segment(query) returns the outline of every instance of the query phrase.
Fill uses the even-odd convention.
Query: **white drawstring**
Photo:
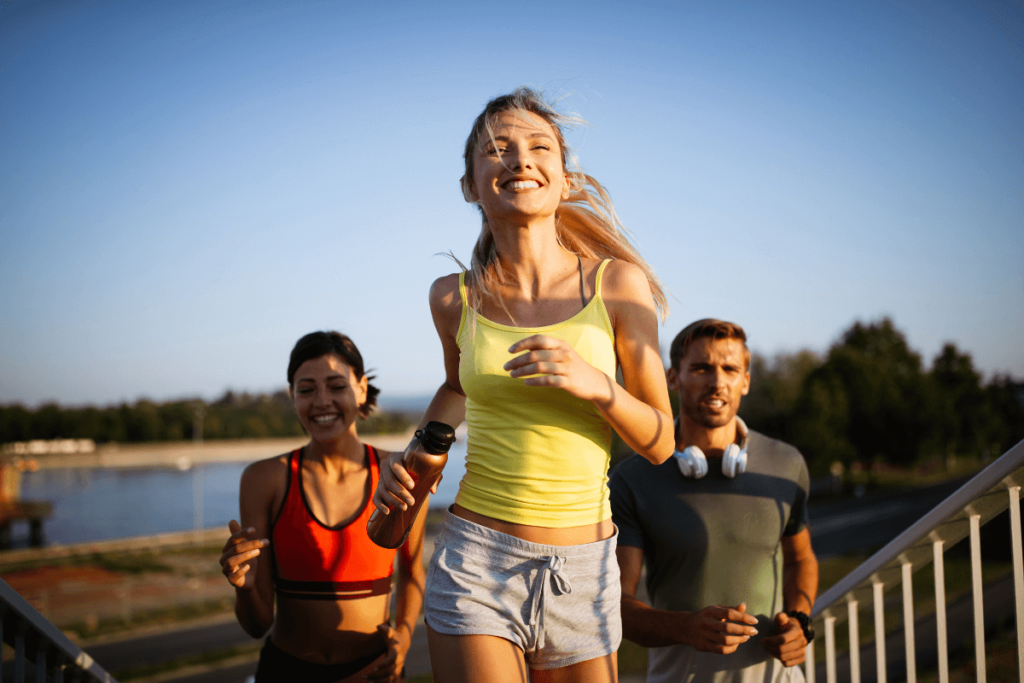
[[[552,589],[548,586],[553,578],[556,595],[570,594],[572,590],[571,582],[561,572],[566,559],[559,556],[550,556],[540,573],[538,583],[534,585],[529,625],[534,628],[535,646],[531,649],[536,651],[544,648],[543,610],[547,592]]]

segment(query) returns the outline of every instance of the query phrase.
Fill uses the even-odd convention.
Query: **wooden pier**
[[[30,526],[30,546],[35,547],[41,547],[44,541],[43,534],[43,521],[52,515],[53,507],[51,503],[42,501],[9,501],[0,503],[0,549],[9,549],[11,545],[11,528],[13,523],[19,521],[28,521]]]

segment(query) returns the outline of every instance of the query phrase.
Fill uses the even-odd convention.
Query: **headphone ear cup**
[[[746,450],[741,448],[736,444],[730,444],[725,450],[723,454],[722,467],[722,472],[726,477],[733,478],[745,472],[747,455]]]
[[[694,446],[689,446],[681,453],[677,451],[674,455],[680,470],[684,477],[699,479],[705,476],[708,470],[707,462],[706,458],[701,450]]]

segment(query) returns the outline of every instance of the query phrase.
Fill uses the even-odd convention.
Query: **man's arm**
[[[657,647],[680,644],[687,644],[701,651],[729,654],[758,631],[751,626],[757,623],[756,618],[745,613],[746,606],[742,604],[734,608],[718,606],[707,607],[696,613],[655,609],[640,601],[636,596],[643,564],[643,551],[639,548],[619,545],[616,551],[620,571],[621,589],[621,608],[624,637],[644,647]]]
[[[784,564],[783,571],[783,592],[785,611],[800,611],[810,615],[815,600],[818,586],[818,562],[812,550],[809,529],[805,527],[802,531],[792,536],[782,538],[782,544]]]
[[[799,622],[784,613],[790,611],[799,611],[810,615],[816,596],[818,581],[818,563],[811,546],[809,529],[805,527],[802,531],[792,536],[782,538],[783,560],[783,584],[784,612],[775,615],[775,624],[778,635],[763,639],[764,646],[770,654],[778,659],[786,666],[793,666],[804,662],[807,642]]]

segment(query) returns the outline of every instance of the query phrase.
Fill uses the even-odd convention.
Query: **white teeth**
[[[505,188],[512,190],[533,189],[541,187],[537,181],[529,180],[522,180],[520,181],[513,181],[506,184]]]
[[[338,415],[326,415],[322,416],[318,416],[311,419],[318,424],[328,424],[334,421],[338,418]]]

